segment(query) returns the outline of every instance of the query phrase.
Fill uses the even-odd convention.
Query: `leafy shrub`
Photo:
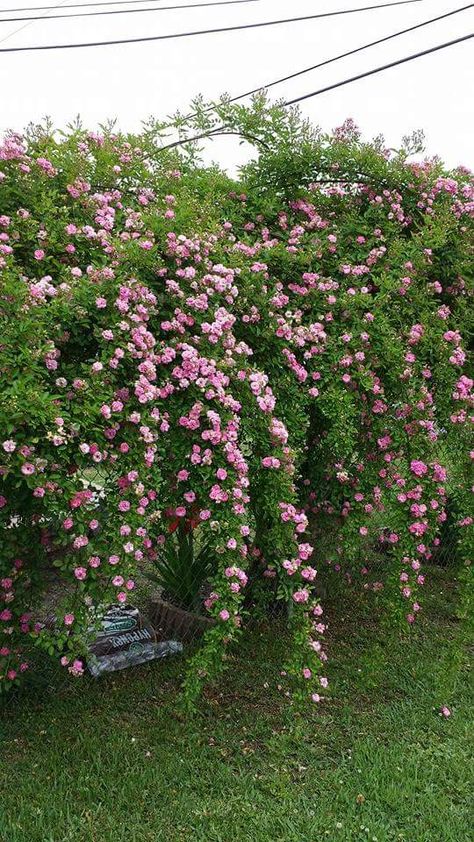
[[[216,565],[205,607],[217,622],[190,663],[185,692],[192,703],[205,680],[222,665],[224,648],[241,633],[241,609],[246,588],[268,586],[279,601],[292,603],[293,644],[285,671],[291,696],[318,700],[326,685],[323,611],[314,586],[317,565],[325,564],[350,576],[360,564],[361,546],[382,536],[390,550],[385,581],[366,584],[383,589],[390,612],[413,623],[420,608],[421,564],[431,556],[445,517],[447,471],[440,454],[449,451],[461,558],[468,559],[470,546],[466,475],[472,381],[465,372],[470,313],[473,180],[466,170],[447,172],[439,161],[408,162],[408,148],[391,154],[380,141],[364,144],[351,122],[325,137],[297,117],[257,100],[252,109],[222,104],[212,113],[199,106],[183,135],[216,129],[217,121],[256,139],[261,153],[235,180],[198,162],[195,144],[170,149],[162,140],[163,126],[148,126],[140,136],[125,136],[108,129],[97,135],[76,127],[57,137],[48,127],[6,137],[0,149],[1,391],[1,600],[0,686],[7,689],[29,668],[23,652],[30,637],[79,676],[95,606],[111,599],[124,603],[133,591],[135,570],[153,568],[174,523],[195,523]],[[54,631],[34,620],[44,583],[42,559],[52,559],[67,586]],[[333,547],[308,542],[308,517],[317,535],[335,534]],[[182,583],[170,580],[170,556],[161,557],[161,580],[180,592]],[[182,566],[191,555],[185,543],[171,558]],[[183,577],[181,600],[195,599]],[[191,563],[201,575],[205,557],[197,554]],[[99,493],[90,484],[96,471],[100,472]],[[473,578],[465,566],[466,594]]]

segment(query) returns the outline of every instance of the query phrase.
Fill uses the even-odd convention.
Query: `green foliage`
[[[0,687],[11,688],[28,668],[24,645],[32,639],[79,676],[96,605],[133,598],[136,574],[157,566],[161,585],[182,605],[203,605],[216,622],[190,666],[185,692],[191,704],[202,684],[222,667],[247,615],[277,601],[290,610],[292,638],[285,679],[290,697],[320,699],[325,686],[323,641],[326,625],[314,577],[321,566],[376,593],[397,625],[416,622],[425,574],[420,568],[434,559],[449,509],[458,512],[454,523],[467,596],[472,578],[468,470],[470,405],[473,399],[466,340],[472,332],[472,176],[461,168],[450,173],[439,160],[409,161],[419,137],[407,141],[400,151],[387,149],[382,138],[364,142],[352,120],[327,135],[259,95],[249,108],[223,100],[212,107],[198,100],[191,116],[147,123],[140,135],[122,134],[112,124],[90,133],[78,122],[60,134],[49,125],[30,127],[23,138],[9,133],[0,147],[0,352],[1,596]],[[225,132],[254,144],[258,154],[235,179],[200,162],[200,143]],[[41,559],[55,564],[65,590],[54,632],[36,623],[36,608],[45,580]],[[384,577],[374,581],[371,559],[384,548]],[[102,482],[97,491],[84,482],[98,468]],[[211,594],[202,593],[202,583],[210,577]],[[190,536],[199,524],[199,545]],[[169,537],[177,521],[181,532]]]
[[[165,543],[160,547],[151,569],[147,569],[145,575],[162,590],[163,598],[170,600],[175,605],[189,611],[199,611],[202,603],[202,588],[215,571],[216,564],[213,555],[212,542],[208,541],[199,547],[199,538],[192,529],[187,531],[182,527],[178,527],[176,531],[166,539]]]

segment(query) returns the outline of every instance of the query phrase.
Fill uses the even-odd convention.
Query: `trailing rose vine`
[[[471,327],[473,179],[468,171],[446,172],[438,161],[407,162],[407,150],[391,155],[380,143],[364,144],[352,122],[323,137],[292,114],[254,107],[221,105],[234,127],[265,141],[257,160],[243,169],[239,182],[197,162],[194,149],[156,152],[156,128],[136,136],[75,130],[58,139],[49,131],[7,135],[0,147],[0,376],[0,477],[0,687],[6,690],[28,673],[27,642],[33,639],[75,676],[83,674],[88,641],[107,602],[125,603],[133,596],[137,574],[153,564],[176,530],[190,531],[213,552],[213,571],[201,603],[215,622],[189,663],[184,692],[190,704],[225,662],[226,648],[241,635],[246,616],[274,599],[286,606],[292,641],[284,669],[291,697],[319,701],[326,687],[324,638],[326,623],[314,583],[320,567],[328,562],[352,581],[358,574],[374,590],[383,590],[390,614],[412,625],[423,605],[421,590],[451,507],[456,508],[465,613],[469,611],[473,581],[469,558],[472,530],[466,481],[473,394],[465,341]],[[38,622],[38,609],[52,563],[62,578],[63,592],[54,623]],[[361,557],[369,540],[384,549],[387,562],[383,581],[370,581],[371,569]],[[319,539],[324,532],[335,535],[331,551]]]

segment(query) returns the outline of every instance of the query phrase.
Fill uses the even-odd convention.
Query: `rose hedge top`
[[[204,679],[219,668],[226,645],[240,633],[242,618],[268,586],[275,598],[292,601],[293,646],[285,670],[291,694],[319,700],[325,686],[322,609],[314,589],[316,567],[324,561],[347,572],[354,570],[362,542],[383,530],[392,558],[384,586],[389,604],[412,624],[420,608],[419,589],[424,581],[423,565],[438,542],[449,496],[456,500],[461,554],[467,558],[470,539],[465,477],[473,383],[466,371],[465,333],[469,328],[469,252],[472,235],[473,183],[467,172],[445,173],[437,162],[414,165],[361,141],[350,123],[328,138],[307,136],[302,128],[289,151],[285,134],[243,172],[241,184],[176,152],[151,156],[149,137],[73,132],[57,141],[49,135],[7,136],[0,148],[0,369],[2,381],[0,404],[0,544],[0,687],[9,688],[29,666],[23,650],[31,636],[75,675],[83,673],[86,642],[103,605],[112,599],[124,604],[134,591],[136,572],[151,564],[178,524],[212,546],[217,568],[203,607],[218,621],[191,662],[186,685],[188,700],[194,700]],[[52,557],[64,581],[64,595],[53,629],[36,621],[35,607],[46,580],[45,564]],[[323,559],[308,537],[308,517],[317,530],[330,521],[338,525],[332,555]]]

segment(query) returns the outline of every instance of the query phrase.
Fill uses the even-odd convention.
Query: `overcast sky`
[[[0,132],[10,127],[19,130],[48,114],[59,128],[79,114],[90,129],[110,117],[117,117],[122,130],[136,130],[147,115],[165,116],[186,107],[196,93],[211,99],[226,91],[232,96],[385,35],[466,4],[466,0],[422,0],[414,4],[330,18],[248,30],[158,42],[45,52],[0,53],[0,79],[1,83]],[[327,131],[352,116],[368,138],[383,132],[390,146],[397,146],[402,136],[418,128],[425,130],[427,153],[440,155],[451,167],[461,163],[474,168],[473,133],[474,41],[469,41],[303,102],[302,112]],[[154,11],[98,17],[24,23],[0,23],[0,47],[140,37],[239,24],[373,5],[381,0],[258,0],[253,2],[223,7]],[[271,89],[273,97],[292,98],[474,30],[474,8],[457,15]],[[213,142],[210,156],[231,170],[249,153],[230,138]],[[53,5],[55,0],[0,0],[0,10],[26,6]],[[150,0],[129,8],[169,6],[197,0]],[[56,10],[37,14],[55,15],[74,0],[62,0]],[[107,10],[128,8],[124,6],[106,6]],[[2,18],[15,16],[5,12]]]

